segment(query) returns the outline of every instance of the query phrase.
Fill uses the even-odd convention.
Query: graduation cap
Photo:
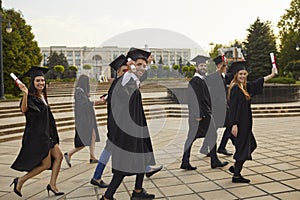
[[[222,56],[219,56],[213,59],[213,60],[215,63],[217,65],[221,63],[223,61]]]
[[[41,67],[34,66],[32,67],[28,70],[28,71],[24,73],[22,77],[31,77],[31,79],[33,79],[37,76],[43,76],[48,72],[49,68]]]
[[[199,55],[197,56],[191,60],[194,64],[195,62],[195,66],[199,66],[198,65],[203,63],[206,64],[206,63],[209,58],[209,57]]]
[[[122,54],[113,61],[108,65],[110,66],[115,70],[117,71],[119,67],[123,66],[121,65],[125,65],[127,64],[127,60],[125,56]]]
[[[235,62],[231,64],[230,71],[233,73],[231,74],[236,74],[237,72],[241,70],[245,70],[247,69],[246,62],[244,61],[237,61],[239,62]]]
[[[130,58],[135,61],[138,59],[142,59],[146,61],[147,62],[149,61],[147,60],[151,53],[152,52],[148,52],[140,49],[132,48],[128,51],[128,52],[126,57],[129,58]]]

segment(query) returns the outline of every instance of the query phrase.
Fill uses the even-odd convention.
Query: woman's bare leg
[[[50,152],[49,152],[48,156],[42,160],[41,165],[35,168],[31,171],[25,174],[24,176],[20,177],[19,176],[18,183],[16,189],[19,191],[21,191],[22,185],[29,179],[33,177],[50,168],[51,166],[51,156]]]
[[[60,149],[58,144],[57,144],[50,150],[51,156],[55,157],[54,158],[54,161],[52,167],[52,171],[51,175],[50,184],[51,188],[55,191],[58,192],[57,188],[56,187],[56,183],[59,172],[61,167],[61,163],[63,159],[63,155]]]

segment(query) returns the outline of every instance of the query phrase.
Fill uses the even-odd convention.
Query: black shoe
[[[155,198],[155,195],[153,194],[146,193],[148,192],[144,189],[142,189],[142,191],[138,193],[134,191],[133,191],[132,195],[131,200],[139,200],[144,199],[151,200]]]
[[[89,160],[90,164],[93,164],[98,163],[98,160],[96,159],[91,159]]]
[[[68,166],[71,167],[71,164],[69,156],[67,152],[65,152],[64,155],[64,157]]]
[[[249,183],[250,181],[250,180],[245,178],[240,175],[235,177],[234,175],[232,178],[232,182],[235,183]]]
[[[104,196],[103,196],[98,200],[104,200]],[[112,199],[108,199],[111,200],[117,200],[114,198]]]
[[[212,169],[219,167],[223,167],[229,164],[230,163],[226,161],[224,162],[218,161],[215,163],[211,163],[211,168],[214,168]]]
[[[228,170],[232,173],[234,173],[234,166],[230,166]]]
[[[100,183],[96,181],[96,180],[92,178],[90,182],[91,184],[97,186],[101,188],[106,188],[110,185],[106,184],[102,179],[100,182]]]
[[[64,192],[56,192],[52,189],[50,184],[48,184],[46,188],[48,192],[48,197],[50,195],[49,192],[50,191],[51,191],[56,195],[54,196],[59,196],[64,195]]]
[[[150,177],[161,170],[163,167],[162,165],[156,168],[152,168],[147,172],[146,173],[146,177],[150,178],[148,177]]]
[[[191,164],[189,163],[181,163],[180,169],[181,167],[181,169],[190,170],[195,170],[198,168],[196,167],[191,166]]]
[[[18,176],[17,179],[16,177],[10,185],[11,187],[13,183],[14,185],[14,190],[13,188],[14,194],[15,192],[18,196],[22,197],[22,196],[21,192],[16,189],[18,182]]]
[[[234,154],[230,152],[225,149],[218,149],[218,151],[217,152],[222,154],[230,156],[231,155],[232,155]]]

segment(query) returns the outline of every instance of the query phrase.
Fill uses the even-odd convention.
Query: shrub
[[[188,72],[189,68],[188,66],[183,66],[182,69],[183,72]]]
[[[173,68],[174,70],[178,70],[180,67],[180,65],[176,64],[178,65],[173,65]]]
[[[158,66],[156,65],[151,65],[150,69],[151,68],[153,70],[157,70],[158,68]]]
[[[170,67],[166,65],[164,65],[163,68],[163,70],[168,71],[170,70]]]
[[[267,81],[267,83],[274,83],[289,84],[295,84],[296,82],[297,81],[293,78],[289,77],[276,77],[274,78],[273,78]]]
[[[83,64],[83,69],[88,70],[89,70],[93,67],[89,64],[85,64],[84,66]]]
[[[68,68],[69,70],[77,72],[78,71],[78,67],[76,66],[69,66]]]
[[[65,69],[64,66],[60,65],[55,65],[54,68],[55,71],[61,73],[63,73]]]

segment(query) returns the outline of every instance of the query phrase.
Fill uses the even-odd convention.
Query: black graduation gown
[[[238,132],[237,137],[232,137],[234,140],[236,151],[234,155],[234,159],[238,161],[252,160],[251,153],[255,150],[257,146],[255,138],[252,131],[252,118],[251,103],[251,99],[247,100],[242,92],[238,86],[234,85],[231,90],[230,94],[229,105],[229,120],[231,126],[237,124],[238,128]],[[262,93],[264,81],[264,78],[261,78],[251,82],[247,82],[247,90],[249,94],[253,97],[254,95]]]
[[[88,96],[84,93],[83,89],[82,89],[78,87],[75,90],[75,107],[74,111],[75,117],[75,147],[90,146],[91,144],[93,129],[95,130],[96,136],[96,142],[99,142],[100,140],[95,114],[94,105],[94,103],[90,101]]]
[[[225,118],[226,114],[226,92],[224,86],[224,82],[222,78],[222,76],[219,72],[215,72],[213,73],[208,75],[205,79],[205,81],[208,87],[211,99],[212,109],[212,116],[214,119],[215,124],[216,128],[219,128],[224,127]]]
[[[205,137],[211,120],[211,100],[208,88],[204,80],[197,76],[195,76],[189,81],[188,88],[188,103],[189,117],[188,121],[189,125],[188,137],[191,138],[201,138]],[[196,118],[202,118],[200,117],[204,118],[200,121],[197,121]]]
[[[16,159],[10,168],[20,171],[26,171],[28,172],[40,165],[42,160],[47,157],[50,150],[54,145],[59,143],[59,139],[56,126],[55,121],[49,106],[45,105],[42,100],[37,97],[28,94],[28,110],[25,114],[26,122],[24,133],[22,140],[22,146],[20,151]]]
[[[146,167],[149,165],[155,165],[155,161],[150,137],[143,108],[141,94],[135,81],[131,78],[128,83],[124,86],[121,84],[124,76],[118,78],[113,87],[112,94],[107,98],[111,98],[109,101],[111,110],[108,117],[108,138],[112,154],[112,163],[113,173],[118,173],[124,175],[133,175],[145,172]]]

